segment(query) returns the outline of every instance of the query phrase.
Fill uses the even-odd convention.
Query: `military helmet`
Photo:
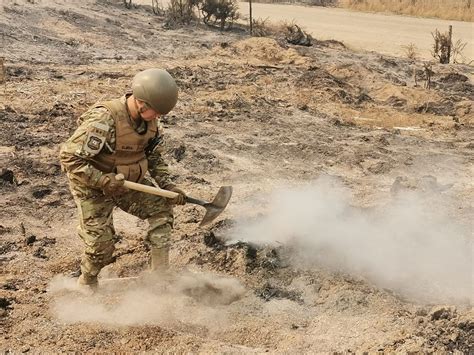
[[[166,114],[171,111],[176,104],[178,96],[178,88],[176,83],[172,76],[164,69],[153,68],[142,71],[135,75],[132,81],[132,92],[135,98],[148,104],[152,109],[161,114]]]

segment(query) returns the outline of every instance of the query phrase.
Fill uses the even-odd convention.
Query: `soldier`
[[[78,209],[79,219],[78,233],[84,243],[85,249],[81,264],[81,275],[77,282],[93,289],[97,286],[97,277],[103,267],[113,262],[114,242],[114,229],[111,210],[116,206],[129,213],[142,219],[147,219],[149,223],[147,239],[151,246],[151,270],[166,271],[169,265],[169,242],[173,224],[173,204],[185,204],[186,194],[171,182],[167,165],[161,156],[162,134],[158,121],[160,116],[168,113],[175,106],[178,96],[178,89],[174,80],[168,72],[162,69],[147,69],[137,74],[132,80],[132,91],[118,99],[96,103],[78,119],[79,126],[73,134],[62,146],[60,152],[61,164],[69,180],[70,189]],[[161,188],[177,192],[178,196],[172,200],[131,190],[125,189],[123,177],[127,180],[152,185],[147,172]]]

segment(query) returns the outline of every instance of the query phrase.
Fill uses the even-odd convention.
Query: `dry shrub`
[[[167,26],[172,26],[176,24],[188,24],[195,20],[196,20],[196,14],[198,11],[202,13],[204,23],[210,26],[219,26],[221,30],[227,29],[231,28],[234,21],[239,17],[237,0],[170,0],[168,7],[165,13]]]
[[[170,0],[167,8],[165,12],[166,22],[167,26],[171,26],[179,24],[188,24],[196,18],[194,10],[195,3],[191,0]]]
[[[467,42],[464,42],[459,39],[455,42],[453,42],[450,36],[449,31],[445,33],[440,33],[437,29],[432,34],[434,41],[433,48],[431,53],[434,58],[438,60],[441,64],[456,63],[466,63],[467,59],[464,57],[463,52],[466,46],[467,46]]]
[[[434,43],[432,52],[432,56],[436,59],[442,64],[448,64],[450,61],[451,44],[451,40],[449,32],[441,33],[436,29],[434,33],[432,33],[433,39],[434,39]]]
[[[447,19],[466,21],[474,21],[474,9],[471,5],[471,0],[388,0],[341,0],[341,6],[361,11],[386,12],[393,12],[399,14],[427,17],[435,17]]]
[[[431,77],[435,74],[433,70],[432,69],[432,63],[431,63],[428,62],[423,64],[424,68],[425,79],[425,83],[424,87],[427,89],[430,89],[431,87]]]
[[[238,4],[237,0],[199,0],[198,6],[203,16],[203,20],[205,24],[210,25],[219,25],[221,30],[232,27],[233,22],[239,18],[238,8]]]
[[[473,61],[468,62],[466,57],[463,54],[463,52],[466,46],[467,46],[467,42],[464,42],[459,39],[451,46],[451,55],[453,63],[465,63],[470,65]]]
[[[152,0],[152,9],[154,14],[159,15],[164,15],[166,13],[159,1],[160,0]]]
[[[252,34],[255,37],[284,37],[285,30],[288,23],[284,22],[276,23],[270,21],[268,17],[264,19],[258,18],[253,20],[252,25],[253,29]]]
[[[418,58],[418,50],[415,44],[411,43],[410,44],[403,46],[402,47],[405,53],[405,55],[408,59],[415,60]]]
[[[268,21],[268,17],[264,19],[259,18],[255,19],[252,20],[252,35],[256,37],[268,37],[274,34],[274,29],[270,27],[270,22]]]

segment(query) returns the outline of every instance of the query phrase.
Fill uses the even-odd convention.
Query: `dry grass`
[[[335,7],[337,6],[340,0],[252,0],[252,2],[263,3],[275,3],[296,4],[301,4],[311,6]],[[248,0],[244,0],[242,1],[246,1]]]
[[[255,37],[267,37],[284,38],[288,43],[306,46],[311,46],[313,38],[307,32],[294,22],[283,21],[276,23],[269,21],[268,18],[264,19],[259,18],[253,21],[253,28],[252,35]]]
[[[383,12],[392,12],[397,14],[401,14],[424,17],[432,17],[455,20],[468,21],[474,21],[474,0],[340,0],[340,6],[360,11]]]
[[[253,37],[283,37],[286,32],[287,27],[292,25],[295,22],[281,21],[271,21],[268,17],[264,19],[261,18],[253,19]]]
[[[415,44],[411,43],[405,46],[401,46],[404,51],[407,58],[413,60],[417,60],[419,56],[418,50]]]
[[[300,4],[312,6],[337,7],[341,7],[348,8],[359,11],[376,12],[388,12],[406,15],[465,21],[474,22],[474,0],[252,0],[253,2],[262,3],[281,3]]]

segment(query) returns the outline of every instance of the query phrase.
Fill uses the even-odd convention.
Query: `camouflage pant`
[[[115,206],[141,219],[148,219],[149,225],[147,239],[154,248],[161,248],[168,247],[173,224],[173,213],[172,206],[168,203],[166,198],[131,190],[124,194],[114,198],[104,196],[101,190],[92,189],[71,181],[70,188],[76,204],[78,208],[79,218],[78,232],[85,245],[85,249],[81,264],[81,273],[93,276],[97,276],[102,268],[113,261],[112,256],[114,249],[114,236],[115,232],[113,224],[112,211]],[[148,186],[152,183],[144,181]]]

